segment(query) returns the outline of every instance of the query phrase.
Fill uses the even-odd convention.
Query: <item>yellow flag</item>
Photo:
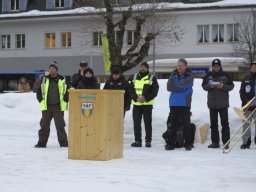
[[[111,65],[110,58],[109,46],[108,41],[106,34],[102,33],[102,47],[103,57],[104,65],[105,73],[106,75],[110,75],[110,69]]]

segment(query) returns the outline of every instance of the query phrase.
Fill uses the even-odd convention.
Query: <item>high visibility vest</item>
[[[138,74],[134,75],[133,83],[134,85],[135,91],[138,96],[139,97],[143,96],[142,93],[143,93],[143,89],[144,85],[152,85],[153,81],[152,82],[153,76],[154,75],[148,75],[139,80],[137,79],[137,75]],[[151,100],[147,102],[142,103],[132,100],[132,104],[137,106],[146,105],[153,105],[154,103],[154,99]]]
[[[64,101],[64,96],[66,92],[67,88],[67,86],[64,78],[63,80],[59,79],[58,82],[58,86],[60,101],[60,105],[61,111],[65,111],[67,108],[67,102]],[[41,109],[42,111],[47,110],[47,100],[49,85],[50,80],[49,79],[44,77],[41,86],[42,96],[43,100],[40,103]]]

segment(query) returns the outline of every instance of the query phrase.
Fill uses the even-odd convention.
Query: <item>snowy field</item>
[[[222,149],[208,149],[207,145],[211,143],[209,132],[206,144],[196,143],[193,151],[186,151],[182,148],[169,151],[164,151],[164,142],[161,136],[166,128],[166,121],[169,111],[168,102],[169,94],[166,90],[166,80],[159,80],[160,90],[155,103],[153,114],[153,135],[152,148],[133,148],[129,146],[134,141],[131,111],[126,114],[124,137],[124,158],[106,161],[69,160],[67,155],[68,149],[59,147],[57,140],[55,127],[52,123],[50,138],[46,149],[39,149],[33,148],[38,139],[37,135],[41,113],[34,93],[27,93],[23,94],[13,93],[0,94],[0,173],[0,192],[68,192],[72,191],[137,192],[186,192],[240,192],[244,191],[249,192],[256,190],[256,171],[255,167],[256,157],[256,147],[254,142],[249,150],[240,150],[241,141],[229,154],[223,154]],[[195,80],[192,107],[192,121],[198,125],[209,121],[209,113],[206,104],[206,92],[201,89],[201,80]],[[229,113],[231,134],[238,128],[241,122],[234,113],[232,107],[241,105],[239,94],[240,83],[236,83],[234,89],[230,94],[230,104]],[[66,124],[68,122],[68,113],[65,113]]]

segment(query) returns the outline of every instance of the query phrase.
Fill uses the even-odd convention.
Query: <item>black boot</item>
[[[169,151],[170,150],[174,150],[174,146],[168,144],[165,148],[165,150]]]
[[[191,145],[187,145],[189,146],[185,146],[185,150],[187,151],[191,151],[192,149]]]
[[[247,141],[248,142],[243,144],[239,147],[242,149],[249,149],[251,144],[251,139],[250,137]]]
[[[38,148],[46,148],[46,144],[38,143],[33,147]]]
[[[130,145],[132,146],[130,147],[142,147],[142,143],[137,141],[136,141]]]
[[[151,146],[151,142],[147,142],[145,143],[145,147],[146,147],[150,148]]]
[[[213,143],[209,145],[208,148],[220,148],[220,145],[216,143]]]

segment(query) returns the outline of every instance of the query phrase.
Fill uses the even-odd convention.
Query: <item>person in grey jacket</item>
[[[222,128],[221,132],[222,134],[222,140],[223,144],[227,143],[230,138],[230,130],[228,118],[229,97],[229,93],[234,87],[233,81],[230,78],[227,73],[222,70],[221,63],[220,59],[214,59],[212,62],[212,71],[207,74],[203,79],[202,86],[205,91],[208,91],[208,99],[207,103],[210,111],[210,120],[211,136],[212,144],[209,145],[208,148],[220,148],[220,143],[218,127],[218,113],[220,116]],[[226,145],[226,150],[230,146]]]

